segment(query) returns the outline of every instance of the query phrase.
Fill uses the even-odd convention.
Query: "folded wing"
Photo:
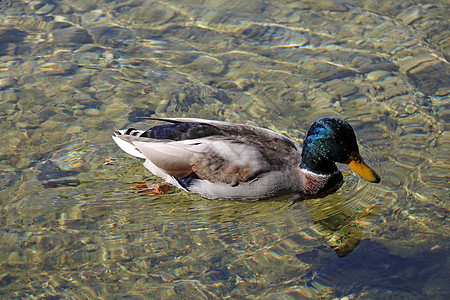
[[[115,138],[127,143],[128,151],[121,145],[123,143],[118,143],[125,151],[138,157],[147,159],[160,169],[165,173],[171,176],[182,178],[194,173],[201,179],[213,182],[223,182],[234,186],[243,181],[248,181],[254,178],[259,174],[271,170],[270,165],[262,155],[255,147],[233,138],[225,136],[213,136],[179,141],[155,139],[125,135],[117,135]],[[137,151],[139,155],[135,155]]]

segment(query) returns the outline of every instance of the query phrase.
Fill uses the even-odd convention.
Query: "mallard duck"
[[[349,123],[339,118],[330,116],[319,119],[310,127],[303,144],[303,149],[287,137],[268,129],[247,125],[193,118],[147,118],[171,123],[153,127],[145,131],[133,129],[115,131],[113,139],[123,151],[133,156],[144,159],[144,166],[154,174],[166,180],[164,184],[149,186],[147,192],[160,195],[168,190],[165,185],[170,184],[189,192],[198,194],[208,199],[236,199],[257,200],[287,193],[296,193],[308,197],[320,196],[336,190],[343,181],[343,176],[335,163],[344,163],[365,180],[376,183],[380,182],[380,177],[364,162],[359,153],[355,133]]]

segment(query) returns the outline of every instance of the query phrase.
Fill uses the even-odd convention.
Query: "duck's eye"
[[[356,152],[352,152],[349,159],[350,159],[357,163],[361,163],[362,161],[362,159],[360,155],[358,155],[360,154]]]

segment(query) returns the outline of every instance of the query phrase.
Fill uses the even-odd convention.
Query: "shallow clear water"
[[[327,0],[266,2],[253,1],[0,1],[0,298],[96,298],[215,299],[392,298],[447,299],[449,295],[448,231],[449,163],[449,53],[448,4],[444,1],[340,1]],[[211,201],[173,188],[167,196],[146,196],[132,192],[130,185],[161,180],[151,175],[138,160],[123,154],[109,137],[114,129],[132,127],[145,129],[150,125],[137,117],[150,115],[197,117],[253,124],[282,132],[300,143],[311,123],[325,115],[337,115],[349,121],[356,131],[362,154],[383,179],[378,185],[367,183],[343,167],[345,182],[339,191],[324,198],[291,203],[288,197],[257,202],[231,201]],[[107,156],[115,157],[114,165],[103,165]]]

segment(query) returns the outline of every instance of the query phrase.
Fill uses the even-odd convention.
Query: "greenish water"
[[[0,298],[8,299],[143,299],[317,299],[449,299],[449,260],[449,133],[449,7],[447,1],[340,1],[326,0],[304,1],[7,1],[0,1]],[[325,198],[292,203],[286,198],[256,202],[208,200],[174,189],[162,196],[135,195],[130,185],[161,180],[148,173],[138,160],[125,155],[111,140],[112,130],[132,127],[143,129],[151,125],[138,116],[199,117],[258,125],[283,133],[300,143],[311,123],[324,115],[335,115],[347,119],[355,129],[363,156],[383,179],[378,185],[365,182],[343,167],[345,182],[338,192]],[[107,156],[115,157],[115,165],[103,165]]]

